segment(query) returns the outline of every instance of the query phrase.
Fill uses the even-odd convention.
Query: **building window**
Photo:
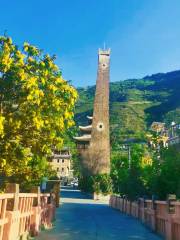
[[[62,168],[62,172],[64,172],[64,168]]]
[[[57,168],[57,172],[59,172],[59,168]]]
[[[59,159],[57,159],[58,164],[59,163]]]
[[[62,159],[62,163],[64,163],[64,159]]]

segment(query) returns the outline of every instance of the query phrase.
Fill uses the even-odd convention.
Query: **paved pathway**
[[[111,208],[104,202],[99,203],[88,198],[77,190],[70,189],[66,188],[61,190],[61,206],[57,212],[55,226],[52,230],[43,231],[37,239],[40,240],[112,240],[160,240],[160,238],[156,236],[148,230],[140,223],[137,220],[122,214],[118,211]]]

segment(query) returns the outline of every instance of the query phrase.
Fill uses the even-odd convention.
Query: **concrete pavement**
[[[40,240],[111,240],[160,240],[160,238],[152,233],[147,229],[139,222],[137,220],[130,217],[122,214],[118,211],[110,208],[106,202],[99,202],[89,199],[79,191],[67,187],[61,190],[61,207],[57,210],[55,226],[52,230],[43,231],[37,239]]]

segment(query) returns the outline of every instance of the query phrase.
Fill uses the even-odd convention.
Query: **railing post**
[[[116,196],[116,207],[114,208],[118,209],[118,196]]]
[[[36,193],[37,195],[37,197],[34,203],[34,206],[39,206],[40,204],[40,197],[41,193],[40,188],[39,186],[33,186],[31,189],[31,193]]]
[[[55,203],[56,205],[55,200],[55,195],[52,190],[50,193],[50,203],[51,203],[53,207],[53,210],[52,215],[53,213],[52,217],[52,221],[56,220],[55,219],[55,212],[56,210],[55,211],[56,207]]]
[[[172,214],[175,214],[175,208],[172,203],[176,201],[176,195],[173,194],[172,196],[171,194],[167,196],[167,214],[166,229],[166,240],[173,240],[172,231],[172,227],[173,223]]]
[[[137,201],[138,204],[138,208],[137,212],[138,210],[137,218],[140,219],[141,215],[141,210],[140,209],[141,205],[141,201],[139,197],[138,199],[138,203]]]
[[[9,203],[7,205],[7,210],[16,211],[18,210],[19,198],[19,184],[12,183],[8,183],[6,184],[5,193],[14,193],[14,199],[13,201],[9,201]]]
[[[122,197],[122,214],[124,211],[124,194]]]
[[[33,236],[37,236],[40,231],[41,223],[41,213],[40,196],[41,194],[40,187],[36,186],[37,187],[32,187],[31,192],[32,193],[36,193],[37,195],[38,196],[34,199],[32,211],[33,211],[33,214],[31,218],[31,225],[30,229],[32,237]]]
[[[113,206],[113,208],[116,208],[116,195],[114,195]]]
[[[116,207],[119,211],[120,209],[120,196],[117,196],[117,203]]]
[[[124,214],[125,210],[124,212],[125,206],[125,196],[123,194],[123,206],[122,211]]]
[[[146,224],[146,220],[145,215],[147,207],[146,199],[147,198],[143,197],[143,206],[142,217],[142,221],[145,225]]]
[[[112,207],[112,200],[113,196],[111,195],[109,199],[109,206]]]
[[[176,195],[172,194],[169,194],[167,197],[167,201],[168,213],[172,214],[175,213],[175,208],[173,204],[172,203],[176,201]]]
[[[8,193],[14,193],[14,199],[11,201],[10,199],[7,204],[7,209],[6,216],[8,219],[8,223],[5,225],[4,230],[3,236],[3,240],[11,240],[18,239],[19,235],[20,217],[20,213],[18,209],[19,199],[19,185],[14,183],[8,183],[6,186],[5,192]]]
[[[132,213],[132,201],[130,199],[130,203],[128,204],[130,204],[129,209],[129,213],[132,217],[133,214]]]
[[[60,204],[60,182],[61,181],[57,182],[54,184],[53,191],[55,195],[56,208],[57,207],[58,208]]]
[[[125,206],[124,213],[128,214],[127,213],[127,196],[125,194]]]
[[[139,218],[143,224],[144,222],[145,224],[145,199],[144,198],[140,198],[139,201],[140,205],[139,206]]]
[[[156,202],[156,198],[153,194],[152,196],[152,211],[151,226],[153,231],[156,231],[157,228],[156,223],[157,219],[156,218],[156,205],[155,200]]]

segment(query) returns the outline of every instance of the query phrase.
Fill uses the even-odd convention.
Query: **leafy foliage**
[[[132,146],[132,155],[131,168],[129,168],[127,154],[121,152],[112,156],[112,161],[111,176],[113,184],[113,191],[119,194],[126,195],[129,199],[133,200],[139,197],[148,196],[146,197],[151,198],[153,194],[159,199],[165,200],[168,194],[176,194],[180,200],[180,145],[170,146],[168,149],[162,148],[160,154],[160,158],[161,159],[157,158],[157,152],[146,152],[151,150],[146,147],[146,145],[136,144]],[[147,161],[144,162],[145,158]]]
[[[161,199],[166,199],[168,193],[169,194],[176,194],[179,199],[180,199],[180,145],[173,145],[175,146],[171,146],[167,149],[162,149],[161,154],[161,161],[157,163],[154,164],[153,172],[150,183],[150,186],[152,190],[152,193],[154,193]]]
[[[110,194],[112,191],[112,184],[111,179],[109,175],[110,174],[97,174],[99,175],[90,176],[86,176],[88,177],[82,176],[80,179],[80,183],[79,185],[81,190],[86,191],[84,192],[94,193],[94,192],[98,194],[101,193],[105,195]]]
[[[61,72],[58,67],[54,62],[55,56],[44,55],[38,48],[27,43],[26,42],[21,50],[14,44],[10,38],[6,37],[0,37],[0,159],[0,174],[16,182],[38,183],[41,177],[48,174],[47,158],[51,153],[52,148],[61,148],[63,144],[63,139],[66,132],[73,124],[73,115],[74,105],[77,98],[77,91],[63,79]]]
[[[150,162],[150,165],[148,160],[145,165],[144,158],[150,158],[150,154],[146,145],[139,144],[135,144],[131,146],[131,157],[130,166],[129,163],[128,157],[126,152],[118,152],[112,154],[111,169],[111,176],[113,184],[113,191],[120,194],[125,195],[127,195],[129,199],[133,200],[140,196],[147,195],[149,192],[149,179],[151,175],[152,170],[152,166]]]

